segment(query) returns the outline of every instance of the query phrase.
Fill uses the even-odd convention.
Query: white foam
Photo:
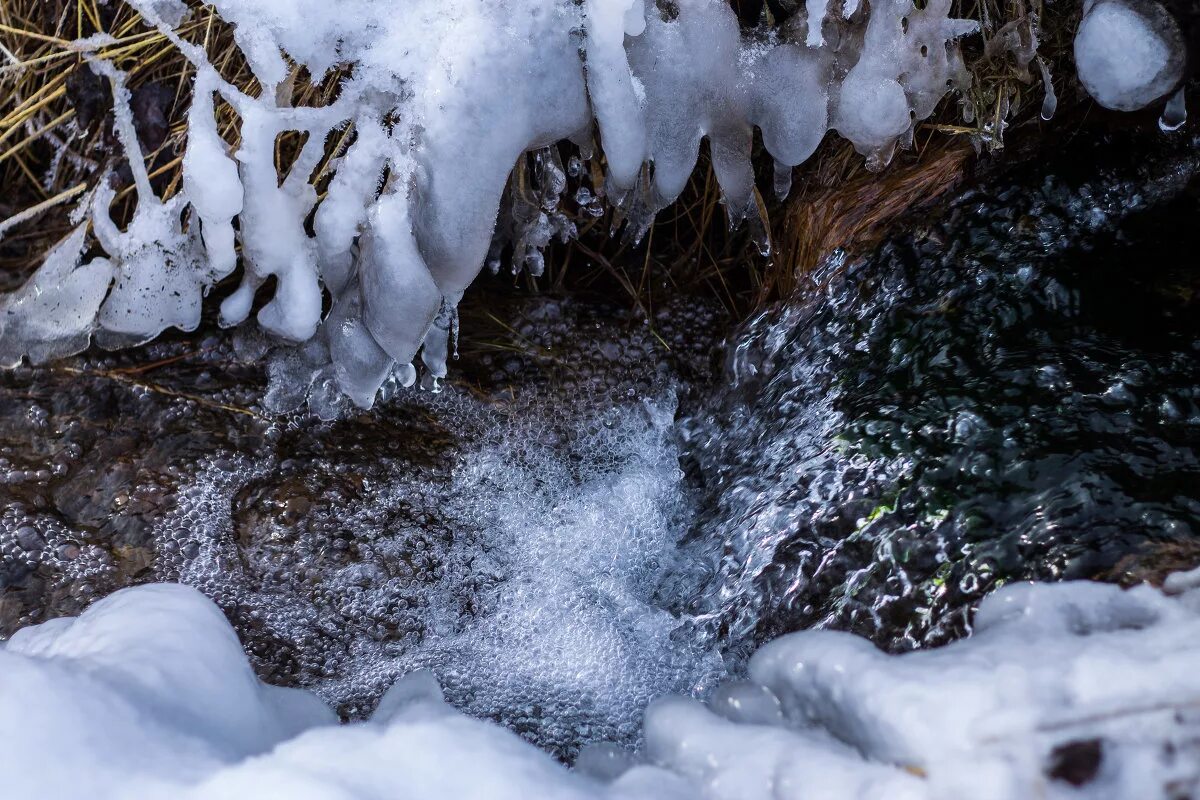
[[[181,490],[177,509],[153,531],[160,552],[199,551],[174,574],[230,607],[248,610],[303,667],[299,678],[337,708],[369,709],[380,692],[407,671],[429,669],[440,679],[453,703],[476,716],[503,720],[529,738],[566,754],[582,743],[606,739],[635,742],[642,713],[654,696],[703,691],[724,673],[722,658],[687,634],[687,620],[667,611],[700,586],[675,575],[694,575],[677,546],[691,508],[673,435],[674,396],[589,411],[584,401],[569,413],[541,408],[495,418],[452,390],[440,398],[439,420],[474,440],[448,452],[450,475],[416,473],[400,465],[373,479],[363,502],[340,501],[336,519],[326,521],[315,511],[303,532],[235,522],[231,515],[235,497],[279,464],[218,459]],[[344,562],[318,543],[323,537],[352,539],[355,558]],[[338,469],[337,463],[316,463],[315,474]],[[298,570],[308,575],[301,583],[290,579]]]

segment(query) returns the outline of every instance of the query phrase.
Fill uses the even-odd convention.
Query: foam
[[[251,627],[275,653],[291,653],[298,663],[290,675],[348,716],[363,717],[395,678],[415,669],[433,670],[452,703],[474,716],[499,720],[544,747],[569,756],[580,744],[608,739],[630,745],[637,740],[641,713],[654,697],[668,693],[702,693],[723,674],[724,664],[711,645],[691,641],[687,619],[670,610],[700,583],[672,577],[699,573],[677,548],[691,504],[679,467],[673,422],[675,403],[670,391],[611,407],[582,407],[568,416],[538,406],[500,418],[469,398],[449,390],[438,398],[438,417],[473,440],[443,452],[451,459],[445,470],[410,470],[400,458],[360,501],[336,495],[329,510],[313,506],[300,527],[257,518],[245,522],[230,515],[234,507],[270,508],[269,498],[240,504],[234,499],[259,483],[278,463],[223,456],[204,462],[181,492],[178,507],[153,530],[161,556],[158,572],[195,586],[227,607],[254,615]],[[335,494],[346,484],[337,459],[309,466]]]

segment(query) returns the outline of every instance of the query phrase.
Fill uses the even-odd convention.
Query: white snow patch
[[[21,630],[0,651],[0,773],[13,797],[66,798],[396,798],[752,798],[852,800],[856,798],[1157,798],[1197,788],[1200,771],[1200,591],[1171,597],[1145,586],[1126,591],[1104,584],[1008,586],[984,601],[973,637],[939,649],[889,657],[848,633],[805,632],[788,635],[759,650],[750,663],[751,683],[730,683],[717,692],[709,708],[686,698],[663,698],[647,712],[645,750],[634,757],[600,747],[586,751],[573,772],[497,725],[464,717],[446,706],[431,675],[418,671],[394,684],[369,722],[335,725],[329,711],[307,693],[264,686],[254,678],[231,629],[207,598],[181,585],[154,585],[125,589],[99,602],[77,619],[57,620]],[[1056,753],[1071,742],[1100,755],[1079,787],[1054,777]]]

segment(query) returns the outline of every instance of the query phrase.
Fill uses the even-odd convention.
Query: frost
[[[880,0],[868,9],[855,3],[818,4],[770,34],[742,31],[725,0],[681,0],[668,6],[636,0],[410,0],[352,0],[334,5],[314,0],[217,0],[214,8],[229,23],[262,91],[253,97],[224,81],[199,49],[175,36],[188,11],[176,0],[133,0],[133,5],[193,63],[195,75],[181,190],[168,199],[155,196],[135,138],[123,75],[105,62],[93,65],[112,82],[118,133],[134,174],[138,211],[124,232],[108,216],[113,194],[106,183],[93,193],[87,212],[104,255],[76,269],[67,254],[84,251],[74,238],[63,244],[26,289],[3,302],[23,321],[6,324],[0,344],[9,364],[24,354],[37,360],[80,350],[92,334],[105,347],[145,341],[166,328],[194,329],[205,291],[243,265],[241,285],[221,301],[222,324],[238,325],[256,311],[260,327],[288,343],[318,342],[337,387],[361,406],[369,406],[395,365],[406,370],[420,354],[431,387],[445,374],[447,323],[464,289],[511,242],[514,266],[539,274],[548,241],[575,235],[573,225],[557,208],[568,182],[555,144],[570,139],[589,160],[595,132],[603,147],[607,175],[589,192],[587,214],[598,210],[597,195],[614,205],[630,239],[640,239],[658,212],[681,194],[706,138],[731,225],[750,218],[760,248],[768,248],[749,156],[756,126],[777,166],[775,191],[786,195],[792,167],[808,159],[831,127],[852,141],[874,167],[882,167],[945,93],[968,82],[955,42],[975,24],[949,18],[948,0],[917,9],[910,0]],[[75,296],[69,324],[30,322],[30,291],[71,293],[87,277],[88,292]],[[291,106],[292,87],[302,66],[315,80],[343,68],[335,99],[320,107]],[[216,126],[217,102],[232,108],[240,124],[237,149],[231,152]],[[298,156],[281,174],[275,162],[276,141],[289,132],[304,137]],[[316,178],[333,173],[326,192],[318,197]],[[50,286],[53,275],[75,288]]]
[[[606,744],[586,748],[573,771],[494,723],[467,718],[446,704],[433,674],[416,671],[393,683],[369,721],[337,725],[331,712],[305,691],[267,687],[255,678],[233,632],[214,605],[196,590],[165,584],[126,589],[98,602],[77,619],[59,619],[18,631],[0,651],[0,729],[6,732],[0,767],[13,797],[184,798],[294,797],[369,800],[376,798],[705,798],[711,800],[849,800],[873,798],[1151,798],[1177,796],[1200,782],[1200,720],[1194,709],[1200,694],[1200,595],[1193,588],[1171,598],[1145,585],[1128,591],[1105,584],[1008,586],[983,602],[972,637],[940,649],[890,657],[850,634],[802,631],[767,644],[750,660],[749,681],[727,683],[705,704],[683,697],[662,698],[646,712],[644,748],[634,754]]]

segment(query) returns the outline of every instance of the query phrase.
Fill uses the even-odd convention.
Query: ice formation
[[[369,721],[340,725],[311,694],[264,686],[254,677],[232,631],[211,602],[193,589],[166,584],[127,588],[95,604],[77,619],[60,619],[18,631],[0,650],[0,768],[10,795],[55,798],[369,798],[709,798],[713,800],[903,798],[1150,798],[1183,796],[1200,786],[1200,593],[1192,586],[1171,597],[1145,585],[1127,591],[1111,585],[1009,585],[983,602],[974,636],[943,648],[889,657],[848,633],[800,632],[767,644],[750,660],[749,680],[724,684],[706,705],[683,697],[662,698],[646,712],[644,748],[636,754],[601,745],[585,751],[572,771],[496,724],[468,718],[447,707],[431,673],[416,671],[394,683]]]
[[[632,237],[641,237],[657,211],[679,196],[707,138],[730,222],[760,219],[750,155],[754,127],[777,164],[777,189],[786,193],[792,167],[807,159],[830,128],[851,141],[873,166],[883,165],[944,96],[969,82],[956,42],[976,24],[949,18],[950,0],[816,3],[776,32],[743,33],[726,1],[562,0],[351,0],[333,5],[312,0],[216,0],[215,10],[235,27],[235,37],[262,90],[253,98],[224,81],[200,50],[173,33],[188,14],[181,0],[130,0],[145,18],[169,36],[196,68],[181,191],[167,201],[156,197],[143,167],[121,74],[103,62],[92,63],[113,84],[118,131],[134,172],[138,210],[124,232],[108,217],[112,191],[102,184],[81,208],[106,255],[83,261],[81,233],[68,236],[24,289],[2,300],[0,355],[7,366],[27,356],[37,362],[82,349],[92,336],[109,346],[145,341],[167,328],[194,329],[205,291],[242,263],[242,285],[221,303],[222,321],[232,326],[251,315],[259,289],[271,279],[275,292],[256,313],[260,326],[288,342],[315,342],[339,388],[360,405],[368,407],[396,364],[405,383],[415,378],[411,364],[419,352],[432,382],[444,375],[448,336],[458,300],[492,252],[498,213],[513,164],[536,151],[535,196],[505,214],[504,233],[514,241],[515,263],[539,271],[539,247],[573,230],[556,208],[567,183],[555,143],[570,138],[591,158],[594,128],[603,146],[607,175],[588,195],[605,196],[618,208]],[[314,78],[345,68],[336,98],[322,107],[293,107],[287,99],[301,66]],[[231,154],[216,125],[214,97],[229,105],[240,119],[239,148]],[[277,137],[293,130],[307,137],[295,162],[280,176],[273,159]],[[323,198],[312,185],[317,172],[334,175]],[[322,164],[331,136],[339,142],[331,162]]]
[[[1182,33],[1175,19],[1155,0],[1085,0],[1083,17],[1074,39],[1074,52],[1079,78],[1090,95],[1104,107],[1125,111],[1137,110],[1165,97],[1180,85],[1187,57]],[[1182,104],[1182,93],[1177,102]]]

